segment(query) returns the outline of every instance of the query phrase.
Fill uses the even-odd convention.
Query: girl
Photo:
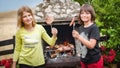
[[[15,43],[16,43],[13,57],[13,68],[16,68],[16,62],[18,62],[20,68],[44,68],[45,60],[44,61],[44,56],[42,46],[42,39],[46,41],[50,46],[51,44],[51,46],[55,44],[57,37],[56,37],[58,32],[56,28],[52,28],[52,37],[49,37],[49,36],[43,26],[36,24],[32,11],[29,7],[25,6],[21,7],[18,11],[18,21],[17,25],[20,29],[16,32],[16,36]],[[50,18],[45,21],[48,22],[52,22],[53,20],[53,18],[48,17]]]

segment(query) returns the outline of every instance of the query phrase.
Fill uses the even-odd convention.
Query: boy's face
[[[82,11],[80,14],[80,17],[83,22],[86,22],[91,21],[91,16],[90,12],[86,11]]]

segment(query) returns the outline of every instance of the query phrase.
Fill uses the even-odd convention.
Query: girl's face
[[[32,17],[31,13],[27,12],[23,12],[22,19],[24,23],[24,25],[32,25],[33,19],[33,15]]]
[[[83,22],[87,22],[91,21],[91,16],[90,12],[86,11],[82,11],[80,14],[80,17]]]

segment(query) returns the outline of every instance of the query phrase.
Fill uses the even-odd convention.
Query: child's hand
[[[58,30],[57,29],[53,27],[52,30],[53,37],[54,36],[56,36],[58,32]]]
[[[54,20],[54,17],[52,16],[46,16],[45,20],[46,18],[46,23],[49,25],[51,25]]]
[[[75,30],[72,31],[72,35],[74,38],[78,38],[79,37],[79,33]]]

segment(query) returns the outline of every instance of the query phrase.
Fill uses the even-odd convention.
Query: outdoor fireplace
[[[72,38],[72,34],[73,26],[70,27],[69,24],[71,20],[70,19],[68,20],[56,20],[52,23],[52,27],[54,27],[58,29],[58,34],[57,36],[58,38],[54,47],[50,47],[47,43],[43,42],[44,51],[46,62],[46,67],[48,68],[53,67],[51,68],[56,67],[66,67],[64,66],[68,67],[72,67],[77,68],[75,67],[79,65],[80,58],[76,55],[76,50],[75,41],[73,37]],[[43,25],[49,35],[51,36],[51,27],[50,25],[46,25],[46,23],[44,22],[37,22]],[[63,51],[59,48],[60,46],[64,48],[62,48],[63,50]],[[68,50],[63,49],[65,48],[68,48]]]
[[[50,36],[51,36],[51,27],[56,27],[58,30],[58,38],[54,47],[47,46],[49,45],[43,41],[44,52],[46,61],[46,66],[47,68],[52,67],[50,68],[57,67],[61,67],[68,66],[66,67],[64,68],[73,67],[77,68],[75,66],[79,65],[80,59],[76,54],[79,52],[77,51],[76,53],[76,48],[79,48],[77,47],[76,47],[75,43],[76,43],[73,37],[72,36],[72,31],[74,28],[72,25],[70,28],[69,23],[70,23],[72,18],[77,16],[79,15],[80,5],[79,3],[71,0],[43,0],[43,3],[39,3],[41,4],[36,5],[34,12],[35,18],[37,21],[37,23],[42,24]],[[54,23],[53,21],[52,26],[50,25],[46,25],[45,21],[45,17],[47,16],[53,16],[54,18]]]
[[[66,24],[60,23],[55,23],[57,24],[52,24],[52,27],[54,27],[58,29],[58,36],[57,34],[58,38],[56,44],[58,44],[62,43],[66,41],[67,42],[75,44],[74,43],[74,38],[72,36],[72,29],[73,31],[72,26],[71,28],[67,22]],[[44,26],[49,35],[51,35],[51,29],[50,25],[46,25]]]

